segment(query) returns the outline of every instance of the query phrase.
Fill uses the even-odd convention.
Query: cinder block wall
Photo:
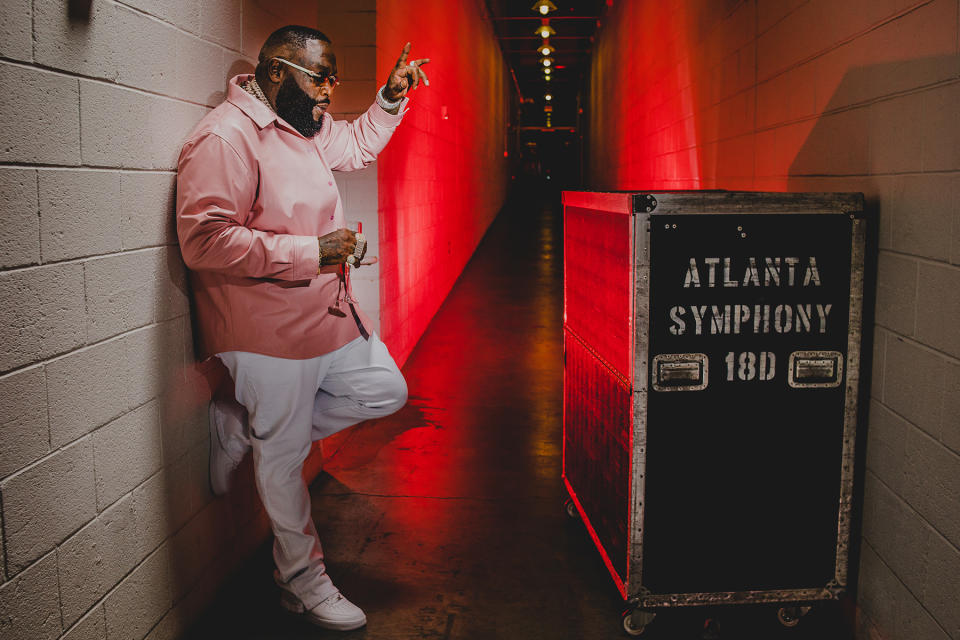
[[[173,211],[176,160],[183,138],[205,113],[222,101],[228,77],[252,70],[261,43],[273,29],[292,22],[325,28],[318,15],[354,2],[235,0],[95,0],[91,3],[50,0],[8,0],[0,5],[0,207],[0,482],[0,636],[6,640],[126,638],[175,639],[206,605],[233,567],[269,534],[254,488],[249,460],[240,470],[241,483],[227,499],[213,499],[207,488],[207,401],[224,373],[217,363],[196,364],[184,269],[177,247]],[[372,54],[352,45],[341,50],[341,71],[371,86],[346,83],[334,104],[341,113],[357,113],[373,99]],[[373,172],[344,184],[348,218],[365,215],[376,224],[376,207],[365,193]],[[319,450],[308,461],[307,477],[318,472]],[[354,35],[372,48],[373,34],[354,31]]]
[[[603,188],[715,188],[804,191],[862,191],[879,211],[880,247],[859,596],[861,638],[895,640],[960,639],[960,335],[956,321],[960,308],[960,60],[958,53],[958,0],[672,0],[646,3],[617,0],[602,21],[593,62],[589,106],[591,184]]]

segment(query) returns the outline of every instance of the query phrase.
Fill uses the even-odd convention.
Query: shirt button
[[[334,220],[334,216],[332,214],[330,217],[330,220]]]
[[[334,183],[332,181],[328,181],[328,186],[333,186]]]

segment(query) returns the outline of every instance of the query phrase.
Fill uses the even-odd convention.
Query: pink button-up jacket
[[[333,315],[327,310],[336,303],[339,285],[338,267],[327,266],[318,274],[318,237],[344,226],[342,203],[331,171],[359,170],[375,160],[402,119],[403,104],[399,115],[391,115],[375,104],[353,122],[336,121],[327,113],[320,133],[312,139],[307,139],[239,85],[251,76],[241,74],[230,81],[226,100],[202,119],[184,144],[179,158],[177,185],[177,230],[183,258],[190,270],[203,358],[225,351],[248,351],[282,358],[305,359],[331,352],[360,335],[356,322],[345,303],[341,305],[346,316]],[[358,309],[362,321],[369,332],[369,319]]]

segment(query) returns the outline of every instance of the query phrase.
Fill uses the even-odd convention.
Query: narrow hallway
[[[562,308],[562,250],[559,193],[521,192],[500,215],[403,369],[411,395],[407,406],[395,415],[354,427],[324,442],[324,471],[311,486],[314,514],[330,573],[337,585],[368,613],[369,626],[348,636],[370,638],[585,638],[604,628],[617,638],[620,599],[582,526],[566,517],[561,476]],[[196,627],[194,637],[269,638],[338,637],[282,614],[270,576],[269,545],[264,546]]]
[[[618,616],[623,604],[583,526],[565,515],[561,475],[562,349],[562,223],[558,190],[531,189],[515,191],[403,369],[410,389],[410,403],[397,414],[352,428],[325,441],[325,470],[312,485],[313,513],[335,583],[368,613],[368,627],[348,634],[320,630],[281,611],[271,578],[270,544],[264,544],[193,630],[192,638],[381,638],[542,639],[624,638]],[[726,615],[724,638],[843,638],[835,611],[809,616],[802,629],[784,630],[776,624],[772,612],[746,608]],[[700,638],[706,611],[663,614],[644,636],[652,638]]]
[[[289,638],[512,640],[621,640],[651,612],[621,620],[624,606],[658,607],[646,640],[960,640],[960,83],[960,0],[460,0],[175,0],[7,0],[1,5],[0,74],[9,89],[0,104],[0,184],[4,223],[0,246],[0,640],[283,640]],[[308,448],[293,529],[315,521],[333,583],[366,612],[367,626],[351,632],[326,631],[283,611],[274,578],[273,533],[247,454],[222,493],[241,448],[217,409],[237,386],[218,353],[266,356],[290,370],[339,350],[355,333],[352,317],[329,330],[341,292],[334,274],[357,248],[347,230],[363,227],[366,265],[351,273],[351,293],[409,382],[409,403],[390,417],[354,426]],[[752,214],[800,216],[825,199],[844,220],[840,235],[817,222],[756,227]],[[604,201],[564,241],[561,193],[578,190],[576,198]],[[301,437],[281,476],[289,482],[308,443]],[[566,513],[567,487],[578,494],[586,523]],[[597,345],[563,311],[596,322]],[[620,200],[618,230],[602,224],[610,200]],[[662,218],[697,213],[731,229]],[[392,369],[392,384],[366,384],[380,392],[402,390]],[[576,343],[594,367],[574,368]],[[696,207],[666,205],[681,190]],[[250,412],[276,392],[251,393]]]

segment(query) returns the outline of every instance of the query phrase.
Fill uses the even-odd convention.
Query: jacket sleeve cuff
[[[316,278],[320,267],[319,260],[319,239],[314,236],[294,236],[295,247],[294,248],[294,280],[304,280]]]
[[[367,112],[372,122],[379,126],[392,129],[398,126],[407,110],[406,106],[410,99],[405,97],[401,100],[399,110],[396,115],[391,114],[386,111],[376,103],[372,104]]]

